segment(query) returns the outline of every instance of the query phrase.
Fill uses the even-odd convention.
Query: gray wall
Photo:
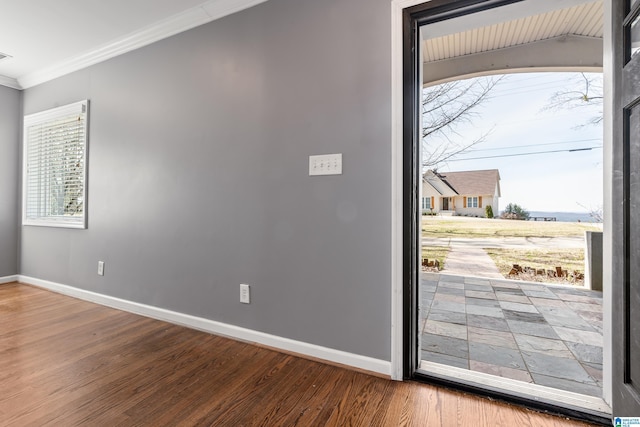
[[[18,148],[20,120],[20,92],[11,88],[0,86],[0,214],[0,277],[12,276],[18,273],[18,229],[19,203],[18,190],[20,178],[19,173],[19,157]]]
[[[87,230],[23,227],[20,268],[22,274],[332,348],[386,360],[390,360],[391,214],[390,4],[388,0],[274,0],[57,80],[24,91],[24,114],[87,98],[91,100],[89,174],[89,224]],[[308,177],[308,155],[343,152],[344,172],[342,176]],[[239,304],[239,283],[252,284],[252,305]],[[104,278],[96,275],[98,259],[106,262]]]

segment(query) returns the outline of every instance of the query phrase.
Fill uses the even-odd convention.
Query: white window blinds
[[[86,164],[88,117],[88,100],[25,116],[24,123],[24,149],[23,224],[28,225],[86,228]]]

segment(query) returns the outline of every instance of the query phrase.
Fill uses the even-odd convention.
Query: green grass
[[[477,238],[500,237],[580,237],[584,235],[584,231],[598,231],[602,229],[595,224],[583,223],[528,221],[475,218],[436,217],[424,216],[422,220],[422,229],[423,237],[444,238],[456,237]]]
[[[431,261],[437,259],[440,264],[440,271],[444,268],[446,258],[450,250],[448,247],[427,247],[429,248],[422,247],[422,256],[421,260],[425,258]]]
[[[538,269],[555,270],[558,265],[569,272],[577,271],[584,272],[584,249],[535,249],[529,250],[484,248],[485,252],[490,256],[502,274],[507,276],[513,265],[517,264],[523,267],[529,267]]]

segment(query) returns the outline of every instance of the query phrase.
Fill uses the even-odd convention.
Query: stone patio
[[[429,361],[597,397],[602,396],[602,293],[575,287],[546,285],[538,283],[422,272],[421,280],[420,328],[422,360]]]

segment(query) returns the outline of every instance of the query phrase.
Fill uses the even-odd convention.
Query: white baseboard
[[[17,276],[12,280],[43,288],[55,292],[102,305],[179,325],[214,334],[263,345],[277,349],[340,364],[390,377],[391,373],[391,362],[368,357],[269,334],[186,314],[125,300],[69,286],[26,276]]]
[[[14,276],[0,277],[0,285],[19,281],[19,276],[17,275]]]

